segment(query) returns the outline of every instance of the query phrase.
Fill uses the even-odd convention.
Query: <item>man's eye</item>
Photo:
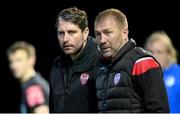
[[[158,54],[162,54],[164,52],[162,51],[157,51],[156,53]]]
[[[69,34],[73,34],[77,32],[75,31],[69,31]]]
[[[98,36],[100,36],[100,33],[95,33],[96,38]]]
[[[58,32],[58,35],[63,35],[65,33],[61,32]]]
[[[107,31],[106,34],[109,35],[113,32],[111,31]]]

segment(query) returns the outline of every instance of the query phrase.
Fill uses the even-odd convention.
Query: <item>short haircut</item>
[[[87,15],[85,11],[78,9],[75,7],[71,8],[68,8],[61,11],[58,15],[56,22],[56,29],[58,26],[58,22],[61,20],[67,21],[72,23],[76,25],[83,31],[84,31],[87,26],[88,28],[88,24]]]
[[[107,18],[108,17],[112,17],[118,24],[119,22],[120,27],[123,28],[128,28],[128,24],[127,19],[124,13],[117,9],[111,8],[112,9],[108,9],[103,11],[98,14],[95,20],[95,25],[99,22]]]
[[[24,41],[18,41],[16,42],[9,47],[7,51],[7,56],[9,56],[9,55],[14,53],[19,50],[23,50],[27,53],[28,57],[32,57],[30,56],[35,57],[36,57],[36,53],[35,55],[36,51],[33,45]]]

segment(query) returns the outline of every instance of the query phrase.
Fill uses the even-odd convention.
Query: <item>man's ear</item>
[[[90,28],[86,27],[83,32],[83,36],[84,40],[87,40],[89,33],[89,29]]]
[[[36,62],[36,57],[35,57],[31,55],[29,58],[29,64],[34,67]]]
[[[123,37],[126,42],[128,39],[129,30],[126,28],[124,29],[123,30]]]

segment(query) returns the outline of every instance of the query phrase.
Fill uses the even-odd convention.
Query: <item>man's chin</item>
[[[103,53],[103,57],[107,58],[112,57],[112,54],[107,52],[105,53]]]
[[[67,55],[73,55],[75,52],[71,50],[66,50],[63,52]]]
[[[15,73],[14,78],[19,79],[21,78],[21,76],[17,74],[16,75]]]

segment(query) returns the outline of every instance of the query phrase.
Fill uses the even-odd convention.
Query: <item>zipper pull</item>
[[[64,89],[65,93],[68,94],[69,92],[69,87],[67,85]]]

